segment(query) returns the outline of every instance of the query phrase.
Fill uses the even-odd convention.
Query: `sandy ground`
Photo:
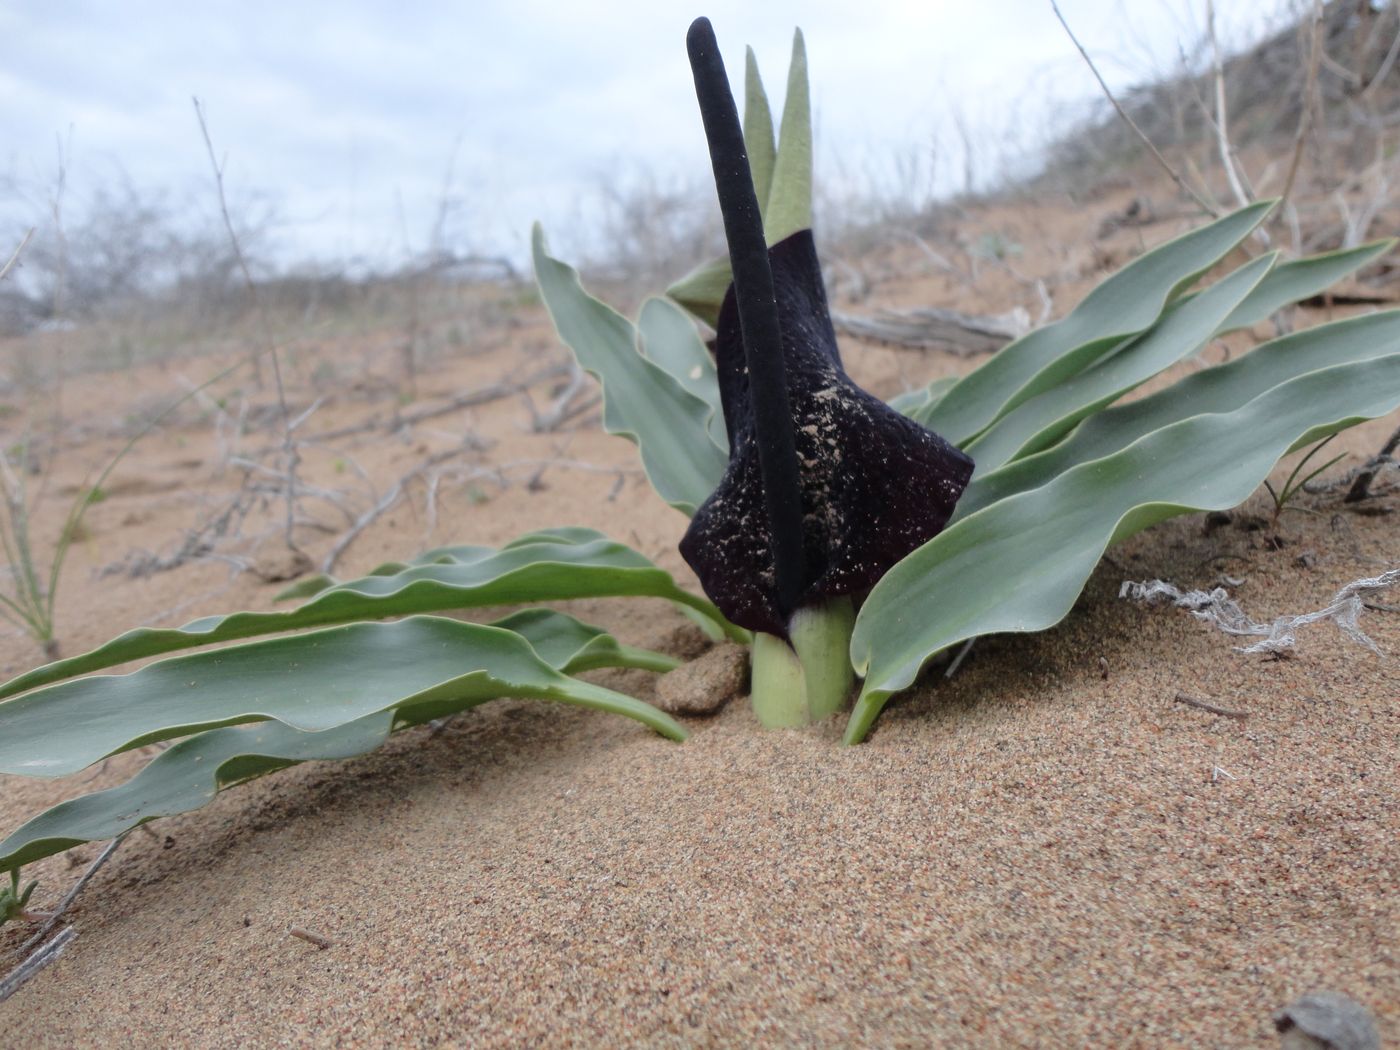
[[[762,732],[744,703],[690,723],[691,740],[675,746],[622,719],[540,704],[500,701],[456,720],[437,736],[410,730],[371,757],[295,768],[226,793],[208,808],[135,833],[70,913],[80,935],[66,955],[0,1008],[0,1046],[477,1045],[1273,1046],[1271,1012],[1309,989],[1342,990],[1369,1006],[1391,1040],[1400,1032],[1400,796],[1400,671],[1321,625],[1304,634],[1292,659],[1247,657],[1185,613],[1118,600],[1122,579],[1164,578],[1189,587],[1243,577],[1235,595],[1256,619],[1320,608],[1340,585],[1400,561],[1392,494],[1365,515],[1310,494],[1274,523],[1261,495],[1229,524],[1207,530],[1199,514],[1169,523],[1114,549],[1065,623],[1043,635],[985,638],[951,681],[934,674],[886,711],[866,746],[839,748],[840,719],[802,732]],[[304,474],[360,513],[406,472],[471,435],[481,447],[445,461],[430,509],[425,484],[355,541],[338,570],[350,574],[439,542],[499,542],[548,523],[600,527],[688,580],[674,545],[684,522],[650,493],[627,443],[601,435],[589,413],[560,433],[530,433],[527,406],[515,395],[395,431],[383,426],[305,448]],[[78,652],[135,623],[170,624],[237,607],[268,607],[282,558],[275,496],[214,549],[254,572],[206,557],[144,577],[99,572],[143,549],[167,555],[235,493],[243,473],[228,462],[276,441],[269,424],[231,438],[237,391],[221,387],[226,409],[192,407],[145,439],[112,477],[65,574],[58,610],[63,651]],[[974,310],[1039,309],[1034,277],[1046,277],[1059,315],[1097,278],[1173,226],[1086,238],[1083,215],[1021,208],[975,220],[1039,250],[966,279],[921,267],[918,252],[883,248],[862,257],[874,289],[852,309],[936,301]],[[65,386],[65,436],[37,527],[52,532],[65,495],[129,433],[128,413],[214,371],[215,360],[180,361],[76,378]],[[397,330],[307,335],[287,353],[294,411],[331,392],[302,431],[308,438],[395,411]],[[541,310],[523,302],[427,363],[408,413],[563,360]],[[134,754],[57,784],[0,778],[0,828],[6,831],[53,801],[128,778],[147,756]],[[684,621],[661,603],[607,601],[568,606],[632,643],[678,650]],[[969,364],[948,357],[848,346],[853,372],[881,394]],[[54,901],[100,848],[90,844],[36,866],[38,908]],[[333,503],[308,499],[300,540],[319,558],[349,520]],[[1400,617],[1375,610],[1363,622],[1380,646],[1400,653]],[[36,663],[33,643],[12,634],[0,646],[6,676]],[[644,672],[609,672],[597,680],[648,699],[656,681]],[[1355,431],[1347,447],[1372,452],[1395,422]],[[1230,719],[1174,701],[1178,692],[1249,715]],[[24,930],[0,931],[0,969],[9,969]],[[536,408],[548,405],[558,375],[530,387]],[[288,934],[295,925],[330,939],[324,950]]]

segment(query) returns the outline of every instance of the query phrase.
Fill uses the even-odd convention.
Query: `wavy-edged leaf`
[[[1016,406],[967,446],[979,473],[989,473],[1011,460],[1044,448],[1060,439],[1080,421],[1181,360],[1198,352],[1222,326],[1230,314],[1257,288],[1276,261],[1276,252],[1253,260],[1199,294],[1172,306],[1150,329],[1127,346],[1072,377]]]
[[[570,675],[606,667],[636,668],[664,673],[679,667],[682,661],[665,654],[620,643],[606,629],[586,623],[556,610],[536,608],[523,610],[492,622],[490,626],[514,632],[524,638],[546,663],[565,674]]]
[[[1320,293],[1347,275],[1361,268],[1390,251],[1397,244],[1394,239],[1374,241],[1351,249],[1341,249],[1278,264],[1251,294],[1226,320],[1220,329],[1222,333],[1252,326],[1268,318],[1281,308]]]
[[[712,406],[689,392],[660,367],[638,353],[636,329],[628,320],[584,290],[576,270],[549,255],[539,223],[533,229],[532,244],[536,280],[561,340],[570,348],[581,366],[601,382],[604,401],[604,428],[610,433],[627,437],[637,444],[650,483],[667,503],[690,516],[721,479],[729,457],[709,438],[708,421]]]
[[[957,522],[892,569],[872,591],[860,611],[851,645],[852,662],[866,680],[846,730],[847,743],[860,742],[889,696],[911,685],[928,658],[956,643],[982,634],[1044,630],[1068,613],[1108,545],[1176,514],[1233,507],[1248,497],[1289,449],[1400,407],[1400,353],[1383,358],[1313,371],[1265,392],[1235,411],[1193,416],[1154,431],[1113,455],[1081,464],[1040,487],[1011,496]]]
[[[300,579],[276,594],[273,599],[275,603],[311,597],[337,584],[336,578],[323,572]]]
[[[679,726],[654,708],[608,689],[566,677],[548,665],[522,636],[501,628],[436,617],[413,617],[388,623],[359,623],[166,659],[125,675],[94,676],[46,686],[0,704],[0,772],[49,777],[68,775],[108,755],[154,742],[230,725],[271,719],[305,732],[323,732],[377,712],[410,705],[465,705],[502,696],[532,697],[586,705],[631,716],[668,736],[679,733]]]
[[[158,755],[133,778],[120,786],[64,802],[32,819],[0,843],[0,873],[85,842],[112,838],[148,821],[200,808],[225,788],[303,761],[342,759],[366,753],[382,745],[392,731],[427,720],[425,707],[380,711],[327,731],[307,733],[275,721],[209,730],[175,744]],[[603,666],[642,666],[633,657],[642,651],[619,645],[607,632],[551,610],[525,610],[493,625],[522,635],[546,664],[563,673]],[[659,654],[647,654],[662,661],[677,662]]]
[[[1130,338],[1148,329],[1177,296],[1235,247],[1264,217],[1274,202],[1268,201],[1251,205],[1149,251],[1100,284],[1064,319],[1036,330],[1008,345],[978,368],[961,379],[944,398],[914,418],[956,444],[964,444],[1018,404],[1072,376]]]
[[[0,872],[12,870],[83,843],[110,839],[149,821],[198,809],[212,801],[218,791],[304,761],[350,758],[379,748],[390,735],[395,713],[386,710],[326,732],[304,733],[275,722],[212,730],[177,743],[158,755],[131,779],[117,787],[84,795],[53,807],[37,815],[0,842]]]
[[[131,661],[194,647],[299,629],[370,619],[502,604],[521,604],[592,597],[648,596],[669,599],[713,620],[737,641],[747,635],[726,622],[713,604],[680,588],[670,576],[639,553],[619,543],[599,538],[583,544],[543,540],[503,549],[476,561],[436,563],[410,567],[391,577],[370,576],[328,588],[297,609],[275,612],[244,612],[198,619],[178,628],[140,628],[126,633],[90,652],[49,664],[19,676],[0,688],[0,698],[12,696],[41,685]]]
[[[1271,341],[1231,361],[1188,376],[1168,388],[1131,403],[1110,408],[1083,421],[1062,443],[974,478],[955,509],[954,522],[1011,495],[1037,487],[1077,465],[1113,454],[1148,434],[1198,414],[1230,412],[1280,384],[1325,367],[1363,361],[1400,353],[1400,311],[1385,311],[1321,325]]]
[[[729,449],[721,402],[715,362],[699,336],[691,317],[668,300],[652,297],[643,304],[638,321],[639,347],[644,356],[664,369],[690,393],[710,406],[707,429],[712,441],[727,454]]]

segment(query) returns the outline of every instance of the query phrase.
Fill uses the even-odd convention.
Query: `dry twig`
[[[870,316],[832,312],[833,325],[839,333],[863,340],[898,348],[947,351],[962,356],[992,353],[1029,331],[1031,326],[1028,312],[1020,308],[996,316],[976,316],[953,310],[932,307],[903,311],[881,310]]]
[[[1223,708],[1180,692],[1175,695],[1175,701],[1213,714],[1234,719],[1243,720],[1249,717],[1248,712]]]
[[[1295,132],[1293,151],[1280,199],[1287,203],[1294,187],[1311,121],[1312,110],[1314,106],[1318,71],[1322,50],[1323,0],[1314,0],[1310,50],[1305,82],[1300,103],[1299,122]]]
[[[296,544],[294,534],[297,487],[296,471],[300,458],[293,436],[294,432],[287,403],[279,356],[272,336],[271,327],[262,305],[227,205],[223,176],[223,165],[216,156],[200,101],[196,97],[192,101],[214,175],[222,219],[239,269],[262,334],[265,352],[270,357],[283,429],[282,448],[287,489],[286,495],[285,542],[289,550],[303,559],[309,560]],[[260,366],[255,373],[255,381],[260,382]],[[260,362],[260,356],[254,356],[254,362]]]
[[[0,281],[3,281],[17,264],[20,257],[35,233],[35,228],[31,227],[26,232],[8,260],[0,270]]]
[[[1216,31],[1214,0],[1208,0],[1206,5],[1208,33],[1213,62],[1215,97],[1215,115],[1214,120],[1218,151],[1229,185],[1239,207],[1245,207],[1252,202],[1252,195],[1246,191],[1228,132],[1228,110],[1226,100],[1224,71]]]
[[[1188,194],[1202,210],[1213,217],[1218,217],[1219,211],[1209,203],[1174,169],[1146,134],[1127,112],[1110,89],[1085,49],[1071,29],[1059,8],[1057,0],[1051,0],[1051,6],[1057,18],[1089,67],[1104,93],[1118,114],[1146,146],[1155,160],[1180,188]]]
[[[0,981],[0,1004],[8,999],[33,977],[57,959],[77,935],[76,929],[70,926],[66,928],[38,950],[29,956]]]
[[[1396,428],[1379,452],[1365,466],[1355,479],[1344,500],[1347,503],[1361,502],[1370,496],[1370,487],[1380,469],[1386,464],[1392,462],[1392,458],[1400,446],[1400,428]]]
[[[319,933],[295,926],[288,930],[289,935],[310,943],[323,950],[332,946],[335,942]]]
[[[365,529],[395,505],[402,497],[408,485],[434,467],[466,452],[476,450],[474,445],[468,442],[460,446],[434,454],[403,475],[387,493],[371,508],[363,513],[340,538],[323,559],[320,571],[326,574],[330,574],[343,554]]]
[[[28,952],[46,938],[91,879],[116,851],[128,833],[123,833],[111,841],[103,850],[60,902],[57,908],[49,916],[41,929],[21,946],[21,953]]]

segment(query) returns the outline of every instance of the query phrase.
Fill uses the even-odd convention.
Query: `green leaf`
[[[680,727],[650,706],[598,686],[568,678],[545,663],[523,637],[501,628],[435,617],[416,617],[388,623],[360,623],[167,659],[126,675],[89,677],[47,686],[0,704],[0,772],[49,777],[65,776],[113,753],[213,728],[271,719],[305,732],[322,732],[381,711],[412,705],[463,707],[501,696],[523,696],[581,704],[628,715],[665,734],[676,735]]]
[[[628,667],[664,673],[679,667],[682,662],[665,654],[621,644],[606,629],[585,623],[555,610],[536,608],[523,610],[492,622],[490,626],[514,632],[524,638],[544,661],[561,672],[569,675],[606,667]]]
[[[576,271],[548,254],[542,229],[536,223],[532,239],[535,271],[540,291],[562,341],[569,346],[581,366],[598,379],[603,389],[605,430],[630,438],[638,445],[649,482],[667,503],[690,516],[717,485],[727,464],[727,454],[708,435],[709,404],[689,392],[660,367],[638,353],[636,331],[629,321],[584,290]]]
[[[804,39],[800,30],[795,30],[779,139],[775,151],[771,110],[758,71],[752,49],[747,50],[744,136],[765,230],[765,239],[770,246],[798,231],[812,227],[812,138],[809,83]],[[705,263],[669,287],[665,295],[711,327],[716,327],[719,308],[733,278],[727,256]]]
[[[276,721],[208,730],[164,750],[126,784],[65,802],[32,819],[0,844],[0,873],[85,842],[112,838],[150,820],[200,808],[225,788],[303,761],[349,758],[376,749],[396,729],[423,722],[428,711],[422,706],[375,712],[333,729],[308,734]],[[620,646],[607,633],[558,612],[528,609],[493,625],[520,633],[544,662],[560,672],[599,666],[630,666],[628,647]],[[610,645],[618,659],[615,663],[603,657]]]
[[[491,553],[473,561],[438,562],[410,567],[393,576],[370,576],[334,586],[294,610],[278,612],[243,612],[199,619],[176,629],[139,628],[126,633],[92,651],[37,668],[0,687],[0,698],[73,676],[182,649],[288,631],[353,621],[492,605],[529,603],[589,597],[654,596],[680,603],[715,621],[738,641],[747,635],[728,623],[711,603],[678,587],[670,575],[630,548],[603,538],[577,544],[542,538]]]
[[[979,473],[987,473],[1010,461],[1058,441],[1082,419],[1109,404],[1172,365],[1198,352],[1214,335],[1229,316],[1263,280],[1278,256],[1274,253],[1257,258],[1198,295],[1170,307],[1150,329],[1127,346],[1089,368],[1026,401],[1006,414],[967,446]]]
[[[770,246],[795,233],[812,227],[813,157],[810,94],[805,44],[801,29],[794,31],[784,106],[764,223],[765,239]]]
[[[1221,333],[1249,327],[1268,318],[1281,308],[1320,293],[1347,275],[1361,268],[1390,251],[1397,244],[1394,239],[1373,242],[1351,249],[1338,250],[1278,264],[1241,305],[1235,310],[1221,327]]]
[[[944,376],[934,380],[924,387],[904,392],[891,399],[888,403],[893,409],[911,418],[917,419],[929,413],[934,407],[960,379],[956,376]]]
[[[745,104],[743,119],[743,134],[756,194],[761,214],[766,214],[771,191],[776,154],[774,128],[770,105],[762,81],[753,47],[746,47]]]
[[[337,580],[324,572],[299,580],[276,594],[273,599],[274,603],[311,597],[335,585]]]
[[[1283,383],[1328,366],[1371,360],[1400,352],[1400,311],[1388,311],[1325,324],[1271,341],[1230,362],[1190,375],[1170,387],[1135,402],[1110,408],[1087,419],[1062,443],[974,478],[953,514],[954,522],[1013,494],[1039,486],[1079,464],[1112,455],[1146,435],[1196,415],[1228,412]]]
[[[705,402],[710,408],[707,427],[711,440],[723,451],[728,452],[728,443],[714,359],[701,339],[691,318],[668,300],[652,297],[644,303],[639,316],[639,348],[643,355],[662,368],[692,395]]]
[[[303,733],[274,721],[209,731],[171,746],[146,765],[134,778],[114,788],[81,796],[39,814],[0,842],[0,871],[11,870],[86,842],[109,839],[153,819],[188,812],[206,805],[223,789],[307,760],[350,758],[374,750],[388,738],[393,724],[393,712],[385,710],[323,733]]]
[[[666,296],[712,328],[717,327],[719,309],[732,281],[730,262],[727,257],[710,260],[693,270],[666,289]]]
[[[956,444],[965,444],[1017,405],[1086,368],[1103,355],[1151,326],[1170,302],[1243,240],[1274,204],[1261,201],[1149,251],[1097,286],[1068,316],[1014,341],[964,378],[936,404],[914,418]]]
[[[1154,431],[1113,455],[1080,464],[1038,488],[1012,495],[959,521],[896,565],[872,590],[858,617],[851,648],[852,662],[866,680],[847,727],[846,742],[860,742],[889,696],[911,685],[927,659],[950,646],[982,634],[1044,630],[1068,613],[1105,549],[1112,543],[1179,513],[1234,507],[1250,495],[1289,449],[1400,407],[1400,353],[1383,358],[1313,371],[1269,390],[1233,411],[1196,415]]]

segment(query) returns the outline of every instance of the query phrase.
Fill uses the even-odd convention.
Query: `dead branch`
[[[1396,60],[1400,55],[1400,29],[1396,34],[1388,51],[1371,81],[1362,92],[1363,100],[1370,101],[1379,86],[1384,82]]]
[[[540,412],[536,409],[527,389],[520,392],[532,418],[531,428],[534,433],[554,432],[567,421],[597,402],[597,398],[585,401],[581,407],[572,404],[586,382],[586,375],[576,363],[570,366],[568,381],[546,409]]]
[[[1219,217],[1219,211],[1205,200],[1171,165],[1160,152],[1152,141],[1127,112],[1110,89],[1085,49],[1071,29],[1059,8],[1057,0],[1051,0],[1052,10],[1087,64],[1104,93],[1118,114],[1144,144],[1154,159],[1179,187],[1189,195],[1202,210],[1213,217]]]
[[[309,443],[322,443],[384,427],[395,430],[413,426],[426,420],[450,414],[466,408],[475,407],[512,396],[536,383],[564,373],[567,366],[557,363],[515,382],[500,383],[461,395],[443,404],[395,415],[387,420],[382,416],[376,415],[360,422],[311,435],[303,440]]]
[[[396,504],[402,497],[408,485],[421,477],[432,468],[466,452],[475,451],[476,447],[469,441],[460,446],[433,454],[402,476],[388,492],[372,507],[363,513],[341,537],[323,559],[320,571],[329,575],[345,552],[364,530]]]
[[[28,952],[44,941],[93,876],[114,854],[126,836],[125,832],[112,840],[103,850],[60,902],[55,911],[50,914],[42,927],[21,946],[21,954]]]
[[[0,1004],[8,999],[33,977],[57,959],[77,935],[76,929],[70,925],[62,931],[50,941],[28,957],[0,981]]]
[[[1370,494],[1370,487],[1376,476],[1383,466],[1392,462],[1392,458],[1400,446],[1400,428],[1397,428],[1390,436],[1374,458],[1370,459],[1356,478],[1343,501],[1347,503],[1356,503],[1367,499]]]
[[[289,550],[305,558],[294,539],[295,509],[297,494],[297,469],[300,457],[294,438],[278,354],[267,315],[264,310],[228,209],[223,178],[223,166],[216,156],[200,101],[196,97],[192,101],[214,175],[222,220],[263,338],[264,347],[271,361],[283,430],[282,448],[286,481],[285,542]],[[255,372],[255,381],[261,379]]]
[[[947,351],[963,357],[993,352],[1029,331],[1031,326],[1028,313],[1022,307],[996,316],[978,316],[947,309],[930,307],[904,311],[882,310],[871,316],[832,312],[833,325],[839,333],[863,340],[897,348]]]
[[[1215,95],[1215,111],[1214,120],[1218,151],[1229,185],[1239,207],[1244,207],[1253,202],[1252,194],[1246,192],[1238,166],[1238,159],[1235,155],[1228,133],[1228,110],[1226,101],[1224,72],[1216,30],[1214,0],[1206,0],[1208,34],[1212,55]]]
[[[320,934],[301,927],[291,927],[287,933],[292,936],[312,944],[321,950],[325,950],[333,945],[334,941]]]
[[[1293,151],[1280,199],[1287,203],[1293,190],[1311,123],[1311,116],[1314,104],[1317,84],[1317,75],[1322,53],[1322,34],[1324,14],[1322,0],[1314,0],[1310,49],[1307,73],[1300,103],[1299,121],[1295,131]]]
[[[1180,692],[1175,695],[1175,701],[1213,714],[1234,719],[1243,720],[1249,717],[1248,712],[1223,708]]]
[[[35,228],[31,227],[26,232],[8,260],[0,270],[0,281],[3,281],[17,264],[20,257],[35,233]]]

